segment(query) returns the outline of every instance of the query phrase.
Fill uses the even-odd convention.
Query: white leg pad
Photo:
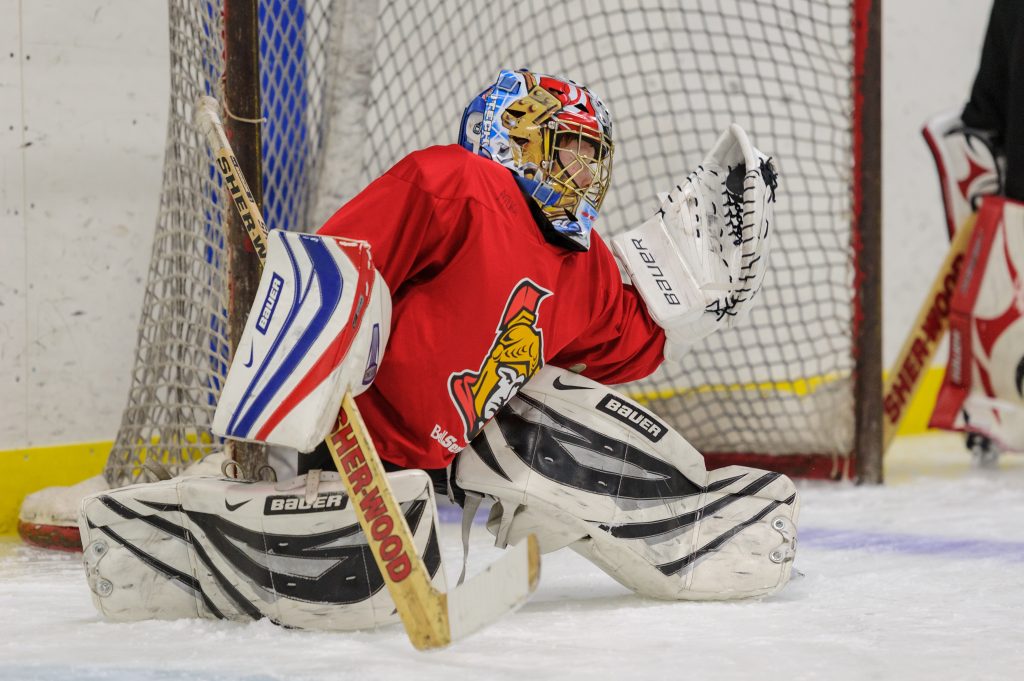
[[[457,479],[459,486],[496,499],[488,526],[501,540],[515,545],[531,532],[537,534],[543,552],[569,545],[621,583],[643,595],[666,599],[715,600],[763,596],[781,589],[789,579],[796,546],[797,495],[793,482],[781,474],[735,466],[708,472],[700,454],[676,432],[639,405],[605,386],[549,366],[538,373],[458,458]]]
[[[266,617],[284,626],[326,630],[347,630],[371,628],[400,621],[337,474],[315,472],[316,478],[310,486],[305,475],[280,483],[251,483],[206,476],[176,478],[158,483],[137,485],[88,496],[82,503],[79,519],[87,577],[96,607],[106,618],[119,621],[197,617],[247,621]],[[438,588],[446,587],[438,543],[436,504],[430,479],[423,471],[401,471],[387,476],[413,532],[415,544]]]

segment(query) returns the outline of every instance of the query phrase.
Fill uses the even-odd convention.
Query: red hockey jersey
[[[373,386],[356,400],[382,458],[406,468],[442,469],[544,363],[567,368],[584,365],[583,375],[603,383],[620,383],[648,376],[663,360],[664,333],[649,316],[639,294],[622,280],[610,250],[595,233],[589,251],[573,252],[547,242],[512,174],[500,165],[454,145],[433,147],[410,154],[334,214],[319,232],[369,241],[374,261],[392,294],[392,330]]]

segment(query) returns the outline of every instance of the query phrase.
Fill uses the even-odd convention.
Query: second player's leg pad
[[[516,543],[531,532],[537,534],[544,552],[569,545],[624,585],[644,595],[661,598],[702,600],[746,598],[774,593],[789,580],[795,551],[798,501],[794,485],[785,475],[737,466],[707,472],[702,456],[679,434],[638,404],[599,383],[550,367],[540,371],[459,457],[457,480],[462,487],[497,499],[489,525],[500,543]]]

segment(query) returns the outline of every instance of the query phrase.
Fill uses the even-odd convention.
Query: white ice
[[[782,681],[868,679],[910,681],[1024,679],[1024,458],[1004,456],[997,471],[972,467],[957,438],[922,437],[901,442],[887,464],[888,485],[878,487],[801,482],[802,510],[796,567],[802,574],[777,596],[758,601],[731,603],[661,602],[638,598],[569,550],[544,556],[540,589],[524,608],[475,636],[446,650],[420,654],[411,647],[400,627],[345,635],[286,630],[264,621],[248,624],[193,620],[115,624],[102,621],[94,611],[78,556],[29,549],[10,539],[0,543],[0,679],[145,681],[198,680],[404,679],[457,681],[481,679],[769,679]],[[477,526],[472,541],[470,572],[478,570],[498,556],[485,529]],[[457,525],[449,522],[441,535],[449,574],[457,574],[461,553]]]

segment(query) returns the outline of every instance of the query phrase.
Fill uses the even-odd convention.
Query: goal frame
[[[848,305],[834,297],[849,316],[841,334],[847,345],[830,355],[843,361],[843,400],[849,400],[850,408],[842,404],[844,437],[834,448],[825,443],[797,446],[791,451],[829,451],[816,454],[767,454],[747,449],[760,446],[757,428],[739,444],[740,452],[721,453],[713,448],[731,445],[694,442],[705,454],[709,467],[740,464],[781,471],[797,477],[848,479],[877,483],[882,481],[881,388],[881,193],[880,36],[881,0],[848,0],[832,4],[844,8],[844,21],[849,21],[850,32],[825,44],[846,48],[850,66],[835,91],[850,92],[842,119],[847,152],[841,166],[850,173],[843,178],[849,197],[832,217],[837,226],[849,225],[839,241],[850,241],[840,256],[849,263],[853,281],[837,294],[843,298],[849,293]],[[346,115],[328,118],[328,126],[375,116],[366,109],[352,110],[359,98],[352,91],[369,86],[368,72],[374,66],[372,50],[351,37],[356,33],[365,34],[356,11],[377,11],[374,1],[358,7],[351,1],[342,0],[329,11],[343,19],[329,49],[346,52],[349,67],[324,97]],[[230,59],[248,54],[250,90],[260,91],[259,69],[251,64],[259,60],[258,38],[245,38],[232,47],[236,26],[246,24],[250,30],[257,30],[258,0],[221,0],[225,9],[224,56]],[[230,123],[238,129],[229,133],[242,160],[250,145],[240,138],[253,133],[256,159],[260,156],[259,105],[252,107],[241,101],[233,101],[229,62],[224,94]],[[359,185],[358,168],[349,169],[344,191],[332,194],[326,202],[338,207]],[[820,418],[815,425],[776,421],[782,432],[828,433]],[[369,133],[350,125],[348,154],[357,157]],[[243,319],[250,297],[231,289],[230,302]],[[234,265],[236,254],[253,259],[245,243],[228,247],[227,259]],[[723,389],[761,390],[761,383],[725,382]],[[326,157],[317,163],[333,164],[336,171],[341,159]],[[774,364],[770,358],[764,366],[785,369],[786,363]],[[733,433],[742,425],[743,416],[731,426]],[[260,174],[255,168],[245,172],[256,179]],[[839,193],[833,185],[829,195],[839,200]],[[815,382],[819,377],[810,375],[801,383]],[[642,392],[644,386],[626,386]],[[829,410],[819,412],[827,421]],[[424,11],[423,6],[411,5],[419,12]],[[703,417],[694,411],[698,425]],[[386,8],[382,7],[382,21],[386,19]],[[227,235],[240,231],[229,227]],[[234,274],[227,279],[235,287]],[[439,19],[447,15],[438,8]],[[781,385],[783,394],[791,386]],[[815,216],[811,210],[800,215]],[[833,23],[833,30],[843,23]],[[756,402],[758,393],[750,394]]]
[[[224,0],[224,45],[225,67],[223,81],[223,96],[228,115],[224,127],[237,157],[242,176],[251,179],[249,186],[257,207],[263,206],[262,167],[262,112],[260,70],[259,0]],[[257,292],[260,276],[259,260],[237,210],[226,210],[224,217],[224,239],[227,258],[227,273],[228,297],[227,324],[229,347],[233,355],[239,343],[251,305]],[[236,477],[253,478],[268,463],[265,445],[225,440],[225,454],[237,464],[233,469]]]

